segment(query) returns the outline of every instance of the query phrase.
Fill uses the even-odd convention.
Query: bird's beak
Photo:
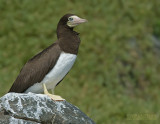
[[[74,19],[73,24],[74,24],[78,25],[89,21],[85,20],[87,19],[83,19],[78,17],[79,18],[76,18]]]
[[[67,22],[67,25],[70,27],[74,27],[80,24],[87,22],[87,20],[85,19],[83,19],[77,16],[70,16],[74,19],[72,20]]]

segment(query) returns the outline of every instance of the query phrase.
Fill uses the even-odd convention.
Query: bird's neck
[[[59,27],[61,28],[57,30],[57,34],[58,40],[60,47],[62,50],[62,51],[73,54],[77,54],[78,52],[78,50],[80,42],[79,33],[78,33],[67,27]]]

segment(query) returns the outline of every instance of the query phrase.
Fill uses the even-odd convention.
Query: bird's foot
[[[66,100],[61,97],[62,96],[55,95],[49,93],[45,94],[45,95],[49,96],[52,100],[57,101],[62,101]]]
[[[66,100],[61,97],[61,96],[50,94],[47,89],[45,84],[43,84],[44,94],[48,96],[55,101],[63,101]]]

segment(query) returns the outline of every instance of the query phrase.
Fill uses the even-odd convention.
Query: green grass
[[[156,47],[153,36],[160,37],[160,1],[155,1],[145,0],[141,1],[137,0],[132,1],[130,0],[103,0],[105,1],[93,0],[82,1],[78,0],[61,0],[57,1],[49,0],[48,1],[42,0],[1,0],[0,3],[0,96],[3,96],[9,89],[16,78],[20,70],[29,58],[33,56],[51,44],[56,40],[56,27],[60,17],[67,13],[74,13],[80,17],[88,19],[88,23],[79,26],[74,30],[80,32],[81,44],[77,60],[74,66],[68,75],[56,89],[56,94],[59,94],[69,102],[77,106],[98,124],[118,124],[131,123],[135,124],[158,123],[160,111],[160,96],[159,98],[160,90],[159,88],[160,84],[160,47]],[[128,114],[147,114],[154,114],[158,116],[158,120],[127,120]]]

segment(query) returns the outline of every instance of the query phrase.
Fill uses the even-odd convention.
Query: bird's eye
[[[69,21],[73,21],[73,18],[71,17],[68,18]]]

